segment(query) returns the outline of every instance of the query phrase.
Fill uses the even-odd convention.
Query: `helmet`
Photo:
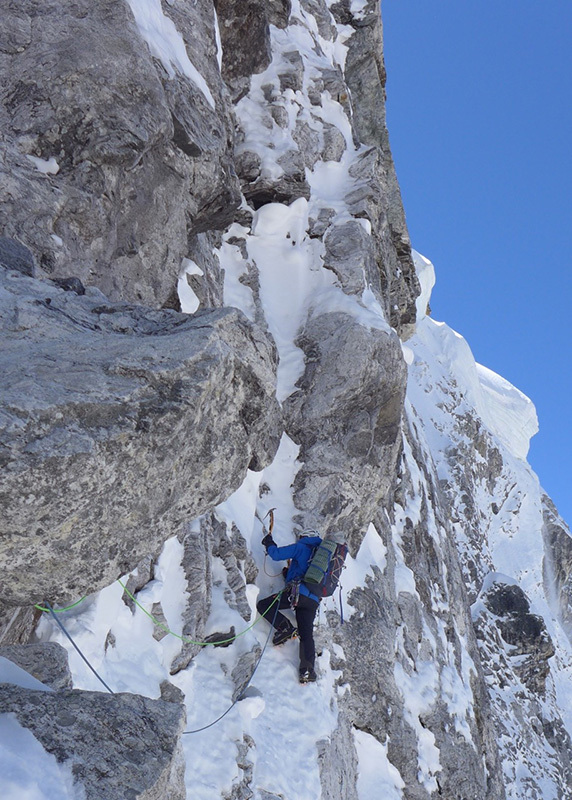
[[[314,529],[309,528],[296,532],[297,538],[300,539],[308,537],[320,536],[319,532]]]

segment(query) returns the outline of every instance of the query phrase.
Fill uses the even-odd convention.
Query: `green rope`
[[[71,605],[60,609],[54,609],[45,607],[35,603],[34,608],[42,611],[52,613],[62,613],[72,609],[77,606],[85,600],[87,596],[84,596],[79,600]]]
[[[202,646],[218,646],[230,643],[242,636],[252,629],[268,612],[281,597],[282,591],[278,593],[272,603],[261,616],[257,617],[251,625],[233,637],[223,640],[218,640],[214,642],[195,641],[187,638],[172,631],[166,626],[159,621],[149,612],[144,608],[122,582],[118,578],[118,582],[136,606],[142,610],[153,622],[157,626],[167,633],[172,635],[179,639],[186,644],[192,644]]]

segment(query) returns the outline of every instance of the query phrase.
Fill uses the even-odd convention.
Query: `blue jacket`
[[[270,545],[267,550],[268,555],[275,561],[291,559],[290,565],[286,574],[286,582],[302,579],[308,567],[309,562],[313,554],[315,547],[321,543],[322,539],[316,535],[312,537],[305,537],[293,544],[280,547],[274,545]],[[300,594],[307,596],[319,602],[319,598],[312,594],[302,582],[300,585]]]

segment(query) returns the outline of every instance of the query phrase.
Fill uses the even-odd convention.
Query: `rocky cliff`
[[[426,315],[434,275],[432,264],[411,249],[386,129],[382,25],[377,0],[145,0],[24,0],[6,3],[0,46],[1,93],[0,314],[3,328],[1,446],[0,744],[32,734],[38,768],[55,777],[43,797],[310,800],[567,798],[572,778],[572,725],[570,617],[571,535],[525,460],[529,439],[536,431],[535,407],[517,389],[475,362],[462,337]],[[256,596],[281,587],[278,565],[266,563],[260,541],[269,509],[276,508],[275,540],[287,545],[301,528],[343,531],[349,547],[341,616],[332,600],[324,601],[316,631],[320,680],[305,688],[296,682],[296,645],[268,646],[266,622],[255,623]],[[0,779],[7,798],[40,788],[28,777]],[[17,776],[18,752],[6,746],[5,762]],[[51,616],[40,608],[74,606]]]

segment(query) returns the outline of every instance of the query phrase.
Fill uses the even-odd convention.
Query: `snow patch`
[[[416,333],[408,342],[408,347],[416,354],[410,373],[408,392],[417,411],[427,421],[434,416],[439,404],[432,392],[435,386],[440,386],[445,404],[454,404],[456,413],[461,414],[464,409],[475,411],[487,427],[513,455],[522,460],[526,459],[530,438],[539,430],[535,408],[530,399],[500,376],[476,363],[468,344],[462,336],[443,323],[425,317],[417,324]],[[456,389],[455,395],[448,387]]]
[[[27,155],[28,158],[40,173],[55,175],[59,172],[60,167],[55,158],[53,156],[47,160],[31,155]]]
[[[30,731],[20,725],[15,714],[0,714],[0,797],[4,800],[85,800],[85,792],[82,787],[75,785],[70,762],[59,764],[54,755],[48,753]]]
[[[416,319],[418,323],[426,316],[432,291],[435,284],[435,272],[433,264],[426,258],[415,250],[412,250],[413,261],[421,289],[421,293],[416,300]]]
[[[178,279],[177,290],[182,312],[188,314],[192,314],[196,312],[200,305],[200,301],[196,294],[190,286],[186,276],[193,275],[203,276],[203,272],[193,260],[184,257],[182,264],[182,271]]]
[[[358,770],[357,791],[359,800],[402,800],[405,784],[398,770],[389,760],[387,753],[387,744],[382,744],[373,736],[363,731],[354,729],[353,732],[355,745],[358,757]]]
[[[215,102],[211,92],[204,78],[192,63],[189,58],[184,40],[172,20],[163,13],[160,0],[127,0],[131,8],[141,35],[148,45],[152,54],[161,61],[170,78],[174,78],[176,73],[173,66],[190,79],[202,93],[211,107],[215,110]]]
[[[7,683],[27,689],[51,692],[53,690],[35,678],[26,671],[11,661],[4,657],[0,656],[0,683]]]
[[[417,660],[415,667],[415,671],[409,674],[398,661],[394,668],[394,675],[395,683],[402,693],[404,701],[404,716],[416,733],[418,742],[418,780],[430,794],[438,788],[435,776],[442,769],[440,763],[440,752],[433,733],[423,725],[420,718],[431,710],[438,697],[439,675],[436,664]]]

